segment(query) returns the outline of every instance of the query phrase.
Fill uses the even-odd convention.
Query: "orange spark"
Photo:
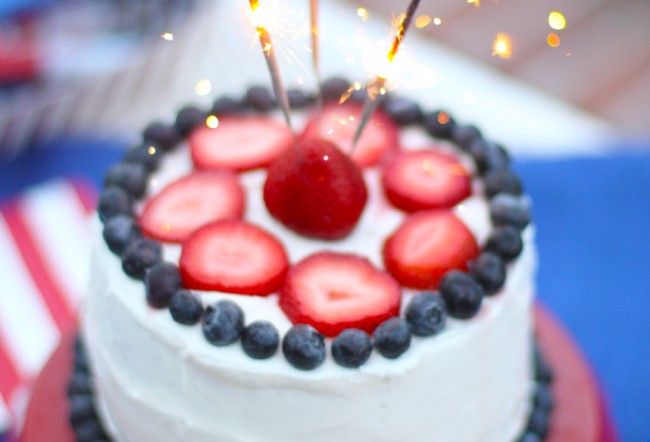
[[[552,32],[547,35],[547,43],[550,47],[555,48],[560,46],[560,39],[559,35],[553,32]]]

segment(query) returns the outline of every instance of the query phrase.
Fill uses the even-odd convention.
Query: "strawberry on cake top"
[[[510,440],[523,430],[532,380],[530,311],[534,260],[529,208],[518,179],[508,168],[509,160],[502,147],[486,141],[475,127],[459,125],[444,112],[423,113],[415,103],[393,97],[375,114],[355,149],[350,144],[362,106],[354,100],[341,104],[328,100],[322,109],[311,107],[313,98],[292,90],[292,105],[303,109],[304,129],[294,137],[273,112],[274,101],[266,89],[251,88],[244,101],[220,98],[208,114],[190,106],[179,113],[174,127],[155,122],[145,130],[143,140],[109,171],[98,209],[105,243],[95,247],[93,284],[84,317],[84,333],[96,376],[99,407],[110,429],[118,438],[137,440],[155,433],[160,441],[192,436],[190,440],[356,440],[360,437],[381,440]],[[324,88],[325,98],[338,98],[344,90],[341,80],[331,80]],[[205,125],[207,115],[218,117],[218,127]]]

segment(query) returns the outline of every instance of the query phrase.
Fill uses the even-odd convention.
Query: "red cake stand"
[[[552,416],[551,428],[547,442],[617,442],[617,438],[613,423],[596,380],[583,356],[566,331],[544,308],[536,306],[535,316],[538,339],[547,360],[554,369],[555,377],[553,387],[555,406]],[[28,407],[24,428],[19,438],[19,442],[74,442],[73,434],[67,420],[68,404],[66,393],[66,384],[72,365],[72,336],[67,336],[53,355],[36,381],[34,391]]]

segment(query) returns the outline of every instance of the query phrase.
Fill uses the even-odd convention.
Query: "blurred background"
[[[398,94],[417,99],[426,110],[447,109],[460,120],[477,124],[488,137],[509,145],[535,206],[540,253],[539,298],[563,321],[591,361],[605,390],[623,440],[647,440],[650,436],[650,215],[650,0],[422,0],[413,28],[398,57],[392,86]],[[224,93],[239,99],[251,84],[271,85],[253,28],[245,13],[247,2],[195,0],[0,0],[0,263],[0,420],[0,433],[19,417],[32,379],[73,319],[86,279],[87,233],[78,219],[87,215],[106,168],[120,157],[122,150],[139,140],[141,128],[154,119],[172,123],[176,111],[188,102],[206,107]],[[408,2],[381,0],[329,0],[321,2],[322,71],[324,76],[338,74],[363,83],[376,72],[376,55],[385,51],[395,21]],[[269,0],[274,6],[272,35],[278,48],[283,78],[289,87],[314,88],[316,83],[310,68],[307,1]],[[25,218],[25,230],[14,227],[15,213]],[[62,309],[52,300],[65,291]],[[42,272],[49,274],[49,282],[43,282]]]

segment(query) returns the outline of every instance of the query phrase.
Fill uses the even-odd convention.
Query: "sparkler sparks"
[[[372,115],[380,103],[381,97],[385,95],[386,91],[385,87],[386,83],[387,75],[379,73],[375,78],[368,86],[366,98],[361,116],[354,135],[352,149],[353,151]],[[421,0],[411,0],[408,6],[406,13],[400,17],[398,28],[387,56],[388,64],[392,64],[412,21]]]
[[[426,15],[419,15],[415,20],[415,24],[416,28],[421,29],[426,27],[432,22],[432,18],[430,16]]]
[[[493,42],[492,49],[492,55],[497,56],[504,59],[509,59],[512,54],[512,44],[511,37],[504,33],[498,33]]]
[[[253,20],[264,56],[269,70],[276,99],[278,101],[288,127],[292,129],[291,121],[289,100],[280,74],[278,64],[275,55],[274,47],[272,43],[271,36],[264,23],[265,16],[260,8],[259,0],[249,0]]]
[[[363,22],[367,22],[369,18],[369,14],[367,9],[362,7],[358,7],[360,8],[357,8],[357,15],[360,17]]]

